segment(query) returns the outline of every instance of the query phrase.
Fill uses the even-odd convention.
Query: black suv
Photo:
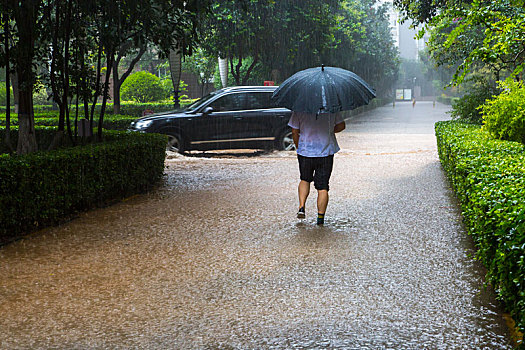
[[[168,149],[172,151],[233,149],[246,148],[258,148],[288,150],[294,149],[293,141],[291,135],[291,128],[287,126],[291,113],[289,109],[276,107],[270,99],[276,87],[272,86],[243,86],[225,88],[210,93],[192,104],[180,110],[155,114],[144,117],[131,123],[130,129],[135,131],[166,134],[169,136]]]

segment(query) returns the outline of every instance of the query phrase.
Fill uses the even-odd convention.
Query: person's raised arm
[[[342,122],[335,125],[334,129],[334,133],[338,133],[344,130],[346,127],[345,121],[342,121]]]

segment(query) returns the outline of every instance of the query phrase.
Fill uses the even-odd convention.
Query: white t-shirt
[[[292,112],[288,125],[294,129],[300,129],[299,146],[298,144],[297,154],[307,157],[323,157],[332,155],[336,153],[340,150],[335,135],[334,130],[334,126],[344,121],[342,117],[341,113],[323,113],[318,115],[314,114],[296,112]]]

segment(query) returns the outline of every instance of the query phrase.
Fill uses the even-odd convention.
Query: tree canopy
[[[99,139],[102,132],[102,123],[113,62],[133,48],[141,48],[148,44],[153,44],[166,55],[172,48],[190,54],[197,39],[197,25],[209,11],[210,0],[169,1],[161,0],[124,0],[109,1],[95,0],[91,1],[69,0],[29,0],[25,1],[1,1],[0,8],[4,15],[2,19],[2,39],[9,35],[10,41],[5,45],[3,39],[0,54],[0,64],[18,77],[19,115],[19,135],[18,153],[27,153],[37,150],[34,138],[34,121],[32,97],[33,87],[37,80],[46,83],[53,92],[52,99],[60,106],[59,133],[67,126],[69,131],[68,104],[73,94],[83,101],[86,118],[88,114],[88,103],[92,104],[90,118],[93,123],[94,105],[100,96],[104,97],[99,118]],[[102,82],[103,63],[107,68]],[[6,53],[11,59],[6,64]]]
[[[525,62],[525,8],[523,0],[508,0],[498,1],[476,0],[459,2],[419,0],[415,1],[401,0],[396,0],[395,3],[403,13],[405,20],[410,20],[414,23],[425,23],[425,30],[431,32],[430,45],[430,52],[438,65],[457,65],[457,70],[453,82],[457,84],[461,83],[469,72],[478,67],[489,68],[497,81],[502,78],[502,74],[510,74],[520,80]]]
[[[337,66],[355,71],[366,79],[372,80],[374,85],[390,87],[397,73],[397,52],[390,31],[385,7],[377,6],[375,0],[333,0],[329,1],[311,0],[296,1],[251,0],[244,2],[229,0],[213,0],[213,13],[202,25],[203,40],[202,44],[208,55],[228,58],[230,69],[237,85],[246,84],[253,80],[254,74],[264,74],[265,79],[281,81],[299,70],[323,64]],[[257,77],[256,81],[262,82],[263,78]]]

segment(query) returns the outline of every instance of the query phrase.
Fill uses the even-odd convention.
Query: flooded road
[[[511,349],[510,337],[492,292],[482,290],[484,270],[472,259],[473,246],[462,225],[459,211],[438,160],[432,123],[448,118],[445,106],[419,102],[414,108],[409,104],[382,107],[349,120],[347,130],[338,136],[342,151],[336,155],[325,227],[315,225],[315,190],[306,205],[307,220],[296,220],[298,171],[295,153],[276,152],[254,156],[192,154],[188,156],[169,155],[164,184],[149,194],[136,196],[114,206],[83,214],[67,224],[42,231],[0,249],[0,348],[5,349],[346,349]]]

